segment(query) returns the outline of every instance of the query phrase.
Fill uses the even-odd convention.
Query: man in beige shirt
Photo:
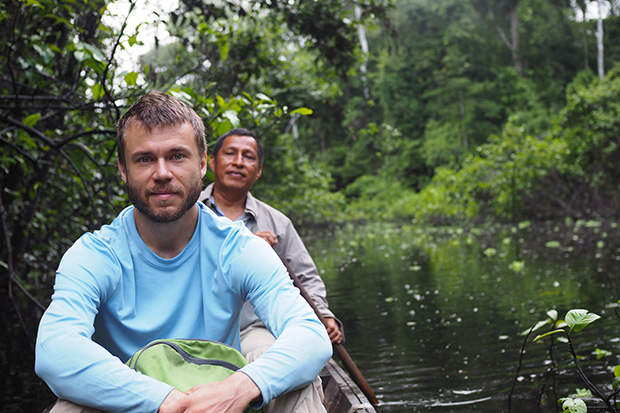
[[[201,194],[199,199],[216,212],[234,221],[242,220],[248,228],[258,236],[266,240],[287,263],[299,278],[302,284],[327,322],[327,330],[332,343],[341,343],[343,339],[341,325],[329,309],[324,284],[311,257],[289,218],[278,210],[253,197],[249,191],[262,174],[263,158],[263,148],[257,137],[247,129],[237,128],[219,137],[215,143],[209,164],[214,173],[214,183],[210,184]],[[251,305],[247,302],[243,309],[241,320],[241,345],[244,355],[270,346],[274,339],[254,313]]]

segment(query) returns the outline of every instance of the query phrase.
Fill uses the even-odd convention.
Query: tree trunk
[[[495,25],[500,37],[511,52],[514,68],[521,77],[523,74],[523,65],[518,50],[519,37],[518,32],[518,28],[519,24],[517,15],[518,1],[516,1],[509,11],[510,33],[510,38],[507,36],[495,14],[492,5],[488,4],[488,8],[491,18]]]
[[[362,8],[357,4],[355,7],[355,16],[358,24],[357,26],[359,39],[362,52],[363,58],[360,68],[361,75],[361,79],[363,84],[363,91],[365,99],[370,99],[369,89],[367,83],[367,72],[366,63],[369,53],[369,49],[364,26],[361,21]]]
[[[510,10],[510,28],[511,32],[512,46],[511,51],[515,69],[520,76],[524,75],[523,74],[523,65],[520,57],[518,51],[519,36],[518,35],[518,24],[517,11],[516,7]]]
[[[598,72],[599,78],[604,78],[604,57],[603,34],[603,20],[602,13],[603,0],[598,0],[598,11],[597,34],[598,58]]]

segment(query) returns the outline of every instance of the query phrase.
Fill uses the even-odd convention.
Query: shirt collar
[[[255,198],[248,192],[246,199],[246,203],[244,212],[241,216],[236,219],[236,221],[242,221],[251,232],[256,222],[256,216],[257,202]],[[214,184],[210,184],[205,190],[204,193],[207,198],[203,200],[217,215],[221,216],[225,216],[223,212],[219,208],[216,204],[213,195]]]

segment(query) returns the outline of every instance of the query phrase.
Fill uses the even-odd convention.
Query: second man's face
[[[215,176],[215,185],[222,190],[243,191],[247,192],[262,174],[262,167],[259,163],[259,158],[256,140],[252,137],[248,136],[231,135],[225,139],[216,157],[210,156],[210,164]]]

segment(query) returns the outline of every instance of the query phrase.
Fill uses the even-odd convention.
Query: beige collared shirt
[[[285,260],[298,277],[319,310],[324,317],[335,318],[334,314],[328,309],[328,303],[326,297],[326,288],[311,257],[304,244],[294,227],[292,221],[284,214],[248,193],[246,200],[246,206],[244,214],[236,220],[242,220],[250,230],[255,233],[261,231],[271,231],[276,235],[278,242],[274,247],[275,251]],[[252,305],[246,302],[242,311],[241,320],[241,326],[242,330],[255,323],[260,321],[254,313]],[[213,184],[209,184],[198,198],[217,213],[223,215],[212,201]]]

